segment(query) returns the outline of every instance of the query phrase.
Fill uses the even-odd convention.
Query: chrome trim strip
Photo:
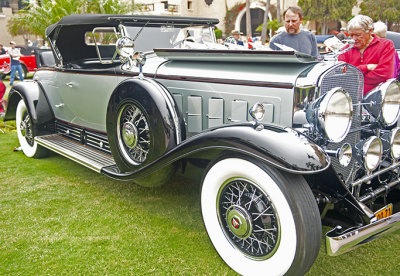
[[[102,168],[108,166],[115,165],[115,162],[112,157],[80,144],[74,141],[57,134],[50,135],[42,136],[35,137],[35,141],[40,145],[63,156],[68,158],[82,165],[99,173],[101,173]],[[54,141],[54,139],[58,139],[59,141]],[[82,153],[78,153],[81,149]]]
[[[337,235],[335,231],[339,229],[338,227],[334,229],[326,234],[326,250],[328,255],[333,256],[337,256],[346,252],[354,249],[358,246],[399,229],[400,229],[400,211],[391,216],[377,221],[365,226],[360,227],[343,234]]]

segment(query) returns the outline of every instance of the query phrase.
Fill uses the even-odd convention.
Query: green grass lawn
[[[157,188],[144,188],[131,183],[117,181],[109,179],[58,155],[53,155],[44,159],[33,159],[25,157],[22,152],[13,152],[13,148],[18,145],[15,131],[0,135],[0,176],[2,180],[0,186],[0,274],[102,274],[205,275],[234,275],[217,254],[207,236],[202,221],[199,198],[199,184],[181,177],[175,177],[168,185]],[[399,255],[395,253],[400,251],[400,233],[396,232],[349,253],[336,257],[328,257],[322,246],[318,258],[308,275],[400,275]]]
[[[0,275],[74,274],[153,275],[236,275],[220,258],[209,240],[202,222],[199,193],[200,188],[198,183],[179,176],[173,178],[169,184],[158,188],[143,188],[132,183],[115,181],[98,174],[56,154],[44,159],[33,159],[25,157],[22,152],[13,152],[13,148],[18,145],[16,132],[11,130],[5,134],[0,134]],[[328,257],[323,246],[317,259],[308,275],[400,275],[400,256],[395,252],[400,252],[400,230],[339,257]],[[329,228],[324,227],[324,233]]]

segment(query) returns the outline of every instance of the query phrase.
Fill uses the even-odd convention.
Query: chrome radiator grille
[[[341,143],[330,143],[328,146],[329,149],[336,149],[341,147],[345,143],[349,143],[354,148],[355,144],[360,141],[360,132],[358,129],[361,125],[361,106],[357,104],[362,100],[363,82],[363,75],[358,69],[352,66],[342,64],[335,67],[322,76],[322,78],[319,83],[321,96],[333,88],[338,87],[344,88],[349,94],[352,100],[354,113],[352,125],[348,135]],[[340,178],[342,178],[346,185],[350,185],[352,181],[352,175],[355,170],[356,165],[353,157],[351,163],[346,167],[341,166],[336,158],[332,158],[332,166]]]

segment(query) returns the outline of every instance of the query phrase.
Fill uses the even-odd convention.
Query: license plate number
[[[390,204],[375,212],[375,217],[379,220],[390,216],[391,215],[392,215],[393,208],[393,204]]]

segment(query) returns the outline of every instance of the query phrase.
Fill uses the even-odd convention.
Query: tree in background
[[[400,0],[364,0],[360,6],[361,10],[361,14],[369,16],[375,21],[381,20],[387,24],[389,30],[400,31]]]
[[[277,16],[277,21],[279,22],[283,21],[281,19],[281,13],[280,0],[277,0],[277,6],[276,4],[277,10],[276,12]]]
[[[270,0],[266,0],[265,12],[264,13],[263,24],[258,27],[256,30],[256,31],[259,30],[260,26],[261,26],[261,43],[264,45],[266,41],[267,32],[267,28],[268,26],[267,21],[269,24],[268,19],[268,17],[270,5]],[[278,1],[279,3],[279,0]]]
[[[245,7],[245,3],[238,3],[235,5],[230,9],[226,11],[226,14],[224,19],[225,29],[225,34],[227,37],[230,36],[232,30],[234,30],[235,26],[235,21],[238,15]]]
[[[31,31],[26,25],[22,24],[18,21],[16,21],[15,17],[13,17],[8,21],[7,25],[9,33],[13,36],[15,36],[22,35],[25,42],[26,41],[27,41],[30,35],[36,35],[31,32]]]
[[[7,26],[10,33],[14,35],[22,35],[24,32],[37,35],[43,38],[45,37],[45,31],[48,26],[59,21],[62,18],[67,15],[85,13],[124,14],[131,12],[135,9],[129,1],[107,0],[42,0],[39,5],[31,6],[27,9],[21,11],[10,20],[8,26]]]
[[[267,31],[272,31],[272,37],[278,29],[282,26],[282,23],[278,22],[277,19],[273,19],[275,20],[269,21],[267,22],[266,27],[267,25],[266,32],[267,34]],[[264,30],[264,24],[260,24],[256,29],[256,31],[262,31],[263,28]],[[265,38],[264,40],[261,41],[265,41]],[[261,38],[262,40],[262,35]],[[268,1],[270,0],[266,0]]]
[[[246,0],[246,33],[247,37],[252,37],[251,20],[251,15],[250,4],[250,0]]]
[[[327,34],[328,32],[327,25],[328,21],[345,20],[349,20],[352,16],[351,12],[353,7],[357,4],[357,0],[299,0],[298,5],[303,9],[304,13],[304,18],[307,20],[314,20],[321,23],[321,34]],[[400,1],[398,0],[392,0],[395,1]],[[372,1],[376,2],[375,0]]]

